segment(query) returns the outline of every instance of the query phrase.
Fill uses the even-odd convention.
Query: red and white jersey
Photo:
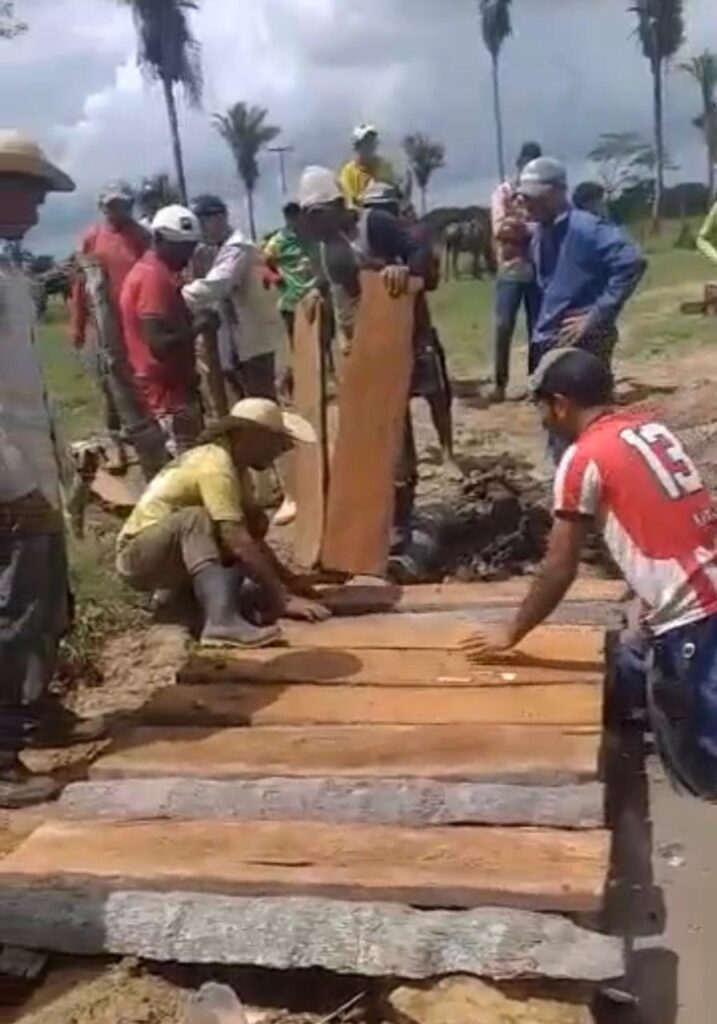
[[[602,530],[608,548],[634,592],[652,609],[647,624],[657,635],[717,613],[717,511],[697,469],[680,442],[667,427],[642,414],[617,412],[597,419],[564,455],[555,479],[554,514],[576,514],[594,517]]]

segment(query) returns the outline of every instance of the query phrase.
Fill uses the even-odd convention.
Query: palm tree
[[[404,140],[403,147],[408,159],[413,176],[421,192],[421,213],[425,216],[427,209],[427,191],[430,180],[434,172],[445,165],[445,146],[426,135],[417,133],[407,136]]]
[[[664,68],[684,42],[685,28],[683,0],[635,0],[629,10],[636,14],[638,21],[637,32],[645,58],[649,61],[653,78],[654,146],[656,157],[656,182],[653,212],[653,224],[655,231],[659,230],[664,188],[665,156],[663,107]]]
[[[200,106],[203,83],[199,45],[192,33],[188,18],[189,12],[197,9],[197,0],[118,0],[123,4],[130,7],[134,16],[139,40],[138,63],[149,76],[161,82],[164,92],[170,129],[176,174],[182,200],[186,205],[188,197],[174,87],[181,84],[190,103],[196,107]]]
[[[258,156],[281,132],[281,128],[265,123],[269,112],[262,107],[252,106],[239,102],[230,107],[225,114],[215,114],[213,121],[218,132],[227,143],[233,155],[237,171],[245,187],[248,217],[252,239],[257,237],[254,206],[254,195],[259,176]]]
[[[717,87],[717,54],[707,49],[702,54],[692,57],[687,61],[680,64],[680,69],[692,76],[700,88],[704,112],[693,122],[704,132],[707,154],[707,181],[710,204],[713,199],[715,191],[715,161],[717,161],[717,105],[715,94]]]
[[[17,20],[15,13],[15,3],[10,0],[3,0],[0,4],[0,38],[9,39],[13,38],[26,32],[29,27],[24,22]]]
[[[499,74],[499,61],[501,49],[504,42],[512,33],[510,10],[511,0],[479,0],[483,40],[491,56],[492,64],[493,93],[497,143],[497,156],[500,179],[505,181],[505,162]]]

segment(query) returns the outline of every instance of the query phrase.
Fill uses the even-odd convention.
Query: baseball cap
[[[218,196],[209,193],[197,196],[192,202],[192,209],[195,215],[200,218],[212,216],[220,214],[226,214],[228,210],[226,203]]]
[[[178,205],[170,205],[159,210],[152,221],[152,232],[158,234],[167,241],[174,242],[199,242],[201,238],[201,229],[198,219],[192,211],[185,207]]]
[[[533,398],[549,398],[562,395],[575,401],[586,408],[607,403],[611,400],[614,384],[612,372],[605,362],[590,352],[573,347],[551,349],[542,359],[530,380],[530,388]]]
[[[134,202],[135,196],[134,191],[127,181],[119,180],[115,180],[105,184],[101,190],[99,200],[100,207],[106,205],[114,201],[118,201],[132,205]]]
[[[528,196],[540,196],[550,189],[555,188],[567,188],[567,171],[565,165],[560,161],[551,157],[540,157],[528,162],[521,171],[518,186],[518,193]]]
[[[326,168],[318,166],[308,166],[302,174],[298,191],[298,202],[303,209],[330,204],[344,197],[334,172]]]
[[[364,123],[357,126],[353,131],[352,136],[352,140],[355,145],[359,144],[367,138],[371,136],[378,136],[378,129],[370,124]]]
[[[275,402],[270,399],[251,397],[240,400],[232,408],[229,414],[210,427],[205,433],[205,437],[225,434],[243,424],[249,423],[299,443],[313,444],[317,442],[317,435],[312,425],[304,418],[296,414],[285,411]]]

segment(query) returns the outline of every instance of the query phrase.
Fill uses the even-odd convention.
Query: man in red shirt
[[[123,182],[113,182],[104,187],[100,196],[99,207],[103,216],[103,221],[89,229],[82,238],[78,254],[80,270],[75,277],[71,299],[71,328],[73,344],[78,349],[85,348],[88,323],[93,322],[97,335],[97,373],[105,404],[105,422],[110,438],[116,446],[117,463],[115,468],[121,471],[126,465],[126,455],[121,431],[133,425],[122,422],[115,398],[113,384],[109,379],[111,359],[103,358],[108,340],[102,337],[103,328],[82,268],[82,261],[92,257],[100,263],[106,279],[108,298],[117,319],[119,315],[119,299],[121,290],[128,273],[149,248],[150,236],[133,218],[134,197],[131,187]]]
[[[604,362],[586,351],[569,348],[548,353],[536,371],[532,387],[545,426],[571,444],[559,464],[554,487],[554,521],[544,565],[513,622],[505,628],[477,633],[464,644],[469,657],[480,660],[490,651],[511,649],[554,611],[577,575],[581,548],[594,522],[599,526],[612,556],[644,607],[643,630],[647,651],[648,707],[658,746],[673,780],[690,793],[717,800],[717,511],[694,463],[671,431],[649,414],[614,409],[612,374]]]
[[[188,265],[201,236],[199,221],[189,209],[174,204],[159,211],[152,222],[152,247],[130,271],[123,285],[120,300],[122,326],[128,358],[142,399],[149,412],[162,429],[168,454],[174,457],[191,447],[202,430],[202,416],[198,400],[194,348],[195,338],[202,326],[193,322],[181,293],[181,271]]]

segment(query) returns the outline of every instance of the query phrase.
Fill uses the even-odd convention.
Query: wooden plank
[[[351,353],[343,362],[339,401],[339,429],[332,463],[328,497],[326,527],[321,556],[323,567],[355,574],[383,574],[389,554],[390,532],[394,507],[394,473],[401,451],[413,361],[412,341],[414,298],[410,295],[395,299],[389,298],[380,274],[365,271],[361,276],[361,299]]]
[[[609,862],[610,834],[602,830],[575,832],[552,830],[473,827],[422,829],[353,825],[336,826],[311,822],[211,822],[175,821],[170,828],[162,821],[125,823],[47,822],[0,862],[0,882],[25,886],[99,883],[115,888],[146,888],[158,891],[203,891],[231,895],[311,895],[342,899],[398,901],[424,907],[507,906],[538,910],[595,911],[601,907]]]
[[[370,685],[463,687],[557,685],[580,683],[602,684],[604,674],[583,670],[522,666],[473,666],[461,651],[409,651],[358,649],[354,650],[306,649],[282,650],[273,649],[255,652],[195,650],[178,674],[179,681],[189,685],[202,685],[209,683],[255,681],[298,684],[333,684],[338,682],[354,686]]]
[[[539,785],[557,785],[596,778],[601,738],[596,731],[563,728],[474,726],[462,723],[450,726],[374,726],[228,729],[209,731],[196,728],[139,728],[89,769],[93,779],[183,776],[230,779],[282,776],[308,778],[325,776],[353,779],[424,779],[527,783]]]
[[[602,722],[602,686],[587,683],[559,686],[507,686],[477,689],[461,688],[344,686],[252,684],[231,684],[212,684],[202,687],[177,685],[160,690],[139,713],[140,721],[150,724],[237,725],[307,725],[402,724],[406,725],[466,723],[504,725],[585,725],[596,727]]]
[[[169,963],[251,965],[282,970],[298,970],[317,967],[343,974],[418,979],[461,972],[499,979],[537,977],[599,982],[621,977],[625,971],[622,940],[582,929],[564,917],[510,909],[484,908],[467,911],[423,911],[385,903],[357,903],[301,897],[256,899],[173,892],[105,891],[86,887],[36,890],[0,885],[0,940],[75,956],[106,955],[135,957]]]
[[[285,622],[282,627],[286,643],[292,647],[341,650],[366,648],[404,650],[449,650],[459,648],[462,642],[481,623],[470,613],[448,612],[444,613],[408,613],[398,616],[381,614],[349,618],[335,618],[321,623]],[[545,626],[537,629],[527,636],[515,650],[504,655],[491,657],[491,663],[535,665],[592,670],[600,670],[604,664],[605,631],[599,628],[575,626]]]
[[[65,819],[145,820],[154,818],[192,820],[248,821],[255,820],[279,821],[284,820],[419,827],[462,824],[588,829],[604,827],[604,789],[599,783],[550,787],[438,782],[431,780],[347,780],[326,778],[304,779],[270,778],[223,781],[190,778],[138,779],[73,784],[66,788],[58,804],[51,808],[50,816]]]
[[[321,308],[317,308],[313,317],[309,319],[305,300],[297,306],[295,318],[293,364],[294,391],[293,400],[296,411],[314,426],[318,440],[317,445],[299,445],[294,455],[294,486],[297,503],[297,515],[294,526],[293,549],[297,564],[305,568],[313,568],[319,560],[324,528],[327,484],[328,450],[326,412],[326,386],[322,345]]]

